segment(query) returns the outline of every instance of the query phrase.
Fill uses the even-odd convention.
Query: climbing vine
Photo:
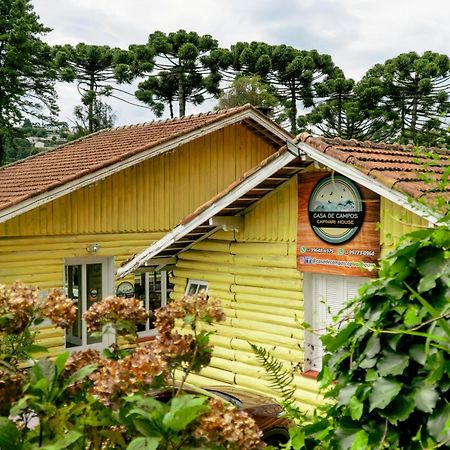
[[[341,449],[416,449],[447,448],[450,444],[450,228],[445,225],[411,233],[381,264],[379,278],[362,287],[359,296],[348,306],[353,318],[342,328],[321,337],[327,352],[319,378],[327,403],[308,423],[303,423],[291,431],[290,448]]]

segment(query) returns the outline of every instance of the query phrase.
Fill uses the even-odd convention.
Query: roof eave
[[[431,223],[434,224],[443,217],[437,213],[432,211],[424,205],[421,204],[411,197],[390,188],[370,176],[365,174],[358,169],[344,162],[330,156],[304,142],[299,142],[295,144],[310,157],[320,163],[346,176],[356,182],[389,200],[397,204],[419,216]]]
[[[286,150],[281,153],[268,164],[256,171],[240,182],[235,184],[225,195],[215,198],[213,202],[205,208],[200,208],[198,214],[192,216],[187,222],[183,221],[162,238],[151,245],[128,262],[117,271],[117,278],[122,278],[137,269],[147,261],[157,255],[172,244],[186,235],[191,231],[200,226],[213,217],[233,202],[259,184],[263,180],[298,157],[299,155]]]

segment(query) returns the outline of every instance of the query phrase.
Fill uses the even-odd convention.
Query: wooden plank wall
[[[417,215],[382,197],[381,199],[380,216],[380,225],[381,257],[385,256],[394,249],[404,235],[413,231],[429,227],[428,222]]]
[[[237,124],[200,138],[161,156],[149,159],[139,164],[21,215],[0,225],[0,238],[11,236],[42,236],[71,235],[75,236],[98,233],[129,233],[159,231],[166,231],[170,229],[199,206],[227,187],[245,172],[255,166],[276,150],[241,125]]]
[[[219,232],[181,255],[174,271],[172,280],[175,284],[173,299],[183,297],[188,278],[207,280],[209,284],[209,295],[221,299],[227,316],[226,322],[216,326],[217,333],[211,338],[215,347],[211,365],[200,374],[191,376],[190,381],[200,385],[211,385],[225,383],[235,384],[274,395],[264,378],[264,372],[250,348],[249,341],[263,346],[284,363],[285,367],[293,369],[296,388],[295,399],[303,410],[312,411],[321,401],[316,380],[302,376],[303,350],[303,332],[298,323],[303,321],[303,274],[296,270],[297,196],[297,180],[293,179],[276,192],[260,201],[244,218],[245,228],[239,233]],[[404,212],[395,205],[382,199],[381,228],[383,252],[386,253],[402,234],[425,224],[416,216],[407,214],[407,220],[401,227],[393,226],[391,215]]]

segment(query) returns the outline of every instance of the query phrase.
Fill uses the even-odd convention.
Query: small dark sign
[[[134,286],[131,282],[125,281],[123,281],[117,286],[116,291],[116,295],[119,297],[123,297],[130,298],[134,297]]]

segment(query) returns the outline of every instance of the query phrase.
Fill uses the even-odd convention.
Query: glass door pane
[[[107,280],[107,262],[87,262],[74,260],[74,264],[67,264],[65,267],[65,287],[66,295],[74,301],[77,308],[77,315],[74,325],[66,331],[66,347],[82,347],[87,345],[96,344],[101,346],[103,342],[103,337],[94,337],[87,330],[86,324],[82,317],[84,312],[94,303],[102,299],[108,289]]]
[[[89,309],[91,305],[97,301],[101,300],[103,296],[102,287],[102,264],[97,263],[95,264],[86,264],[86,283],[87,297],[86,308]],[[92,337],[91,333],[87,332],[87,344],[91,344],[98,343],[102,341],[102,337]]]
[[[70,265],[65,267],[65,290],[67,297],[73,300],[77,309],[76,319],[72,327],[66,330],[66,342],[68,347],[74,346],[78,346],[82,344],[82,332],[81,317],[83,312],[82,303],[83,294],[82,279],[82,265]]]

